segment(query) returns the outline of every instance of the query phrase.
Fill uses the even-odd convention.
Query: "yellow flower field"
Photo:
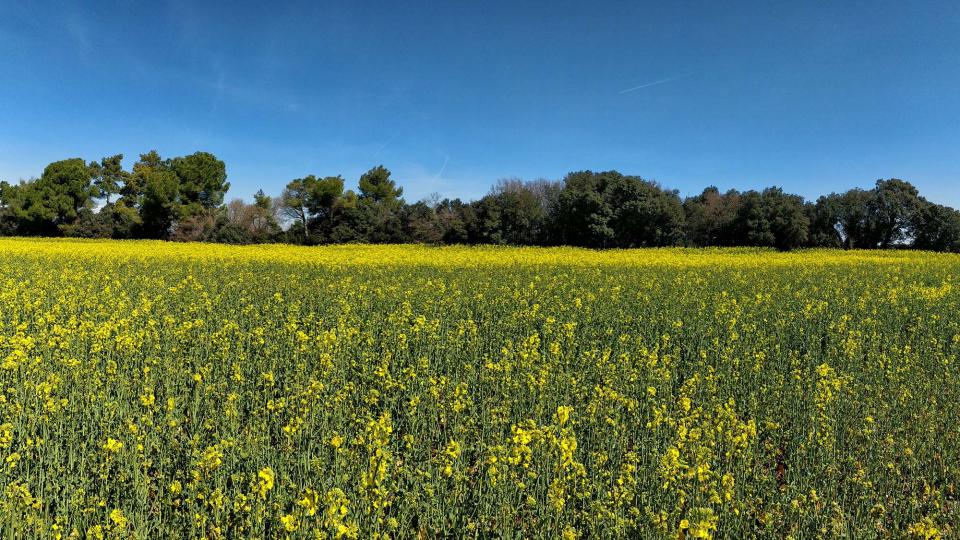
[[[960,530],[960,256],[912,252],[779,252],[752,250],[625,250],[380,246],[230,246],[151,242],[0,239],[0,530],[3,538],[493,538],[950,538]]]

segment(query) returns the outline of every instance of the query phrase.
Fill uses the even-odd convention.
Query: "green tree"
[[[308,191],[307,208],[312,219],[321,221],[329,219],[334,205],[343,196],[344,190],[344,179],[339,176],[330,176],[315,180]]]
[[[876,247],[872,232],[869,206],[873,196],[872,192],[859,189],[852,189],[842,194],[833,194],[819,197],[811,213],[810,241],[813,245],[823,247],[843,247],[847,249]]]
[[[606,197],[613,212],[609,223],[614,232],[614,245],[621,247],[638,247],[679,245],[683,243],[684,213],[681,200],[677,192],[664,190],[658,184],[635,177],[624,176],[610,186],[610,190]]]
[[[319,179],[313,175],[309,175],[303,178],[293,180],[288,183],[281,195],[280,200],[281,210],[284,215],[293,220],[297,231],[301,234],[303,242],[311,242],[311,234],[318,228],[329,230],[332,226],[329,222],[334,207],[343,195],[344,181],[341,176],[330,176]],[[322,239],[316,238],[312,241],[319,241]]]
[[[253,208],[254,215],[250,225],[250,233],[254,241],[259,242],[264,242],[276,236],[280,230],[277,218],[277,205],[273,198],[265,194],[262,189],[255,192]]]
[[[168,162],[162,160],[156,150],[140,156],[140,160],[134,165],[129,184],[121,192],[123,196],[120,203],[127,205],[132,203],[139,210],[140,224],[137,235],[145,238],[164,239],[169,238],[171,228],[179,213],[179,177],[170,167]]]
[[[168,168],[176,174],[178,181],[178,211],[179,217],[186,217],[202,213],[219,207],[223,204],[224,196],[230,185],[227,180],[225,163],[212,154],[205,152],[197,152],[188,156],[174,158],[168,163]]]
[[[150,152],[140,155],[138,162],[134,164],[132,171],[125,180],[124,184],[119,188],[120,201],[129,208],[136,209],[140,208],[145,191],[145,172],[148,170],[157,170],[165,168],[165,164],[156,150],[151,150]]]
[[[772,187],[760,192],[750,191],[743,194],[737,222],[739,245],[763,246],[774,247],[780,250],[788,250],[802,247],[807,243],[810,224],[809,219],[805,211],[802,197],[784,193],[780,187]]]
[[[499,180],[490,193],[473,204],[474,218],[471,222],[470,237],[474,243],[506,244],[517,245],[532,245],[545,242],[547,225],[547,206],[542,199],[543,193],[538,191],[540,184],[524,182],[518,179]]]
[[[326,237],[328,242],[339,243],[353,243],[370,241],[372,225],[372,214],[369,208],[361,203],[358,195],[352,190],[347,190],[344,194],[333,206],[330,224],[331,228]]]
[[[807,204],[805,208],[810,225],[808,236],[808,242],[811,247],[836,248],[844,246],[844,239],[838,226],[838,222],[836,206],[836,193],[828,196],[820,196],[815,203]]]
[[[64,235],[69,237],[90,238],[113,238],[114,226],[112,219],[112,213],[108,206],[98,212],[96,212],[89,208],[81,209],[78,214],[78,218],[73,222],[62,226],[61,229]]]
[[[611,184],[619,180],[623,176],[615,171],[595,173],[589,170],[570,173],[564,178],[562,190],[559,195],[556,208],[551,220],[560,243],[580,246],[605,247],[611,244],[616,233],[610,225],[613,212],[605,196]]]
[[[344,218],[349,216],[350,225],[358,236],[369,242],[380,243],[401,241],[403,234],[403,225],[397,212],[405,203],[401,197],[403,190],[391,177],[390,171],[381,165],[371,169],[362,175],[358,183],[359,191],[357,198],[358,206],[351,211],[343,214]],[[344,227],[347,223],[339,223],[334,226]]]
[[[142,224],[142,219],[137,209],[133,208],[122,202],[108,203],[100,212],[110,214],[112,225],[112,230],[111,237],[117,239],[129,239],[134,238],[141,232]]]
[[[280,197],[281,203],[281,213],[293,221],[293,227],[300,232],[299,240],[309,241],[310,233],[308,225],[310,194],[316,182],[315,176],[311,175],[304,178],[292,180],[286,185]]]
[[[625,176],[615,171],[595,173],[591,171],[583,171],[569,174],[565,179],[563,188],[559,195],[552,218],[559,242],[592,247],[626,247],[674,245],[682,242],[684,221],[683,207],[677,192],[664,190],[657,184],[635,176]]]
[[[100,163],[93,162],[89,165],[93,173],[93,184],[96,198],[105,199],[107,204],[111,203],[110,198],[114,195],[119,193],[121,189],[128,181],[130,174],[122,168],[122,164],[123,154],[116,155],[102,158]]]
[[[0,181],[0,236],[8,236],[18,234],[20,227],[20,222],[17,210],[21,207],[20,194],[19,186],[11,184],[5,181]]]
[[[15,201],[12,207],[19,224],[18,228],[22,233],[48,235],[52,236],[61,234],[77,220],[81,211],[93,207],[92,197],[94,193],[92,182],[94,172],[82,158],[72,158],[51,163],[45,168],[41,177],[35,180],[21,183],[15,190]]]
[[[916,212],[921,208],[921,202],[917,189],[909,183],[899,179],[878,180],[870,198],[866,205],[869,215],[869,224],[871,235],[871,243],[874,247],[887,248],[893,245],[907,240],[911,234],[910,227],[914,220]]]
[[[913,232],[913,247],[919,249],[939,251],[960,252],[960,212],[948,207],[923,201],[914,215],[911,228]]]
[[[395,206],[399,202],[403,192],[403,188],[396,186],[395,181],[391,179],[391,172],[382,165],[378,165],[365,173],[360,177],[359,184],[359,200],[370,203]]]

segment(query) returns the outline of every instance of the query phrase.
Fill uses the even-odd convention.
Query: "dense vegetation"
[[[142,155],[130,171],[123,170],[121,154],[90,163],[78,158],[51,163],[39,178],[17,184],[0,183],[0,235],[21,235],[164,239],[235,243],[281,242],[306,244],[353,243],[498,244],[554,246],[561,245],[603,248],[657,246],[767,246],[784,250],[802,247],[837,247],[866,249],[904,247],[940,251],[960,251],[960,212],[922,199],[915,187],[899,179],[879,180],[873,189],[826,195],[812,202],[774,187],[759,191],[720,191],[712,187],[686,199],[656,183],[614,172],[573,172],[560,181],[502,180],[482,199],[471,202],[438,198],[407,204],[402,197],[403,191],[382,165],[372,169],[360,177],[357,190],[346,189],[343,177],[306,177],[290,181],[276,199],[259,191],[250,205],[238,199],[223,205],[228,186],[225,164],[207,152],[165,160],[154,151]]]
[[[898,251],[624,250],[594,251],[565,248],[346,246],[223,246],[153,242],[0,239],[0,531],[8,538],[713,538],[948,538],[960,531],[960,255]]]

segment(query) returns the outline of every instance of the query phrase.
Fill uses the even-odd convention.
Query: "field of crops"
[[[187,244],[0,239],[0,529],[2,537],[155,538],[374,538],[504,537],[565,538],[948,538],[960,530],[960,256],[899,252],[773,252],[742,250],[649,250],[598,252],[569,249],[229,246]]]

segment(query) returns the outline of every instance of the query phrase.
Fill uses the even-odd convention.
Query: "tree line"
[[[381,164],[360,176],[356,189],[347,189],[343,176],[307,176],[289,181],[280,195],[272,197],[259,190],[251,203],[237,198],[223,204],[229,186],[224,162],[207,152],[165,159],[155,151],[142,154],[129,172],[123,168],[120,154],[89,163],[78,157],[48,164],[40,177],[16,183],[0,182],[0,235],[45,236],[221,242],[239,244],[273,242],[316,244],[360,242],[379,243],[566,245],[600,248],[683,246],[765,246],[785,250],[807,247],[875,249],[908,248],[960,252],[960,211],[925,200],[913,185],[900,179],[878,180],[873,188],[828,194],[812,202],[776,187],[747,191],[706,189],[697,196],[685,197],[654,182],[616,172],[574,171],[561,180],[499,180],[483,198],[472,201],[434,197],[410,204],[403,199],[403,190]]]

